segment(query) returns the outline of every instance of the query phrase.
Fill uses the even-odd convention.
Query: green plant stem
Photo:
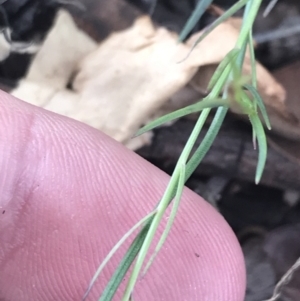
[[[186,175],[185,181],[187,181],[199,165],[210,148],[218,133],[225,118],[228,111],[228,108],[224,107],[219,107],[218,109],[207,133],[202,141],[201,145],[197,148],[193,155],[187,164],[186,171]]]
[[[165,242],[170,231],[176,216],[178,210],[182,195],[184,187],[185,181],[185,168],[187,167],[183,163],[180,169],[180,174],[178,182],[176,194],[173,203],[172,207],[171,212],[168,219],[167,224],[163,233],[154,251],[154,252],[146,266],[143,272],[144,276],[152,264],[157,255]]]
[[[257,15],[259,9],[261,5],[262,0],[249,0],[249,1],[246,5],[243,21],[242,27],[236,44],[236,48],[242,48],[248,40],[248,36],[252,29],[254,21]]]
[[[231,8],[224,12],[221,16],[205,29],[203,33],[196,41],[191,48],[187,55],[181,62],[185,60],[189,57],[191,53],[200,42],[206,37],[218,26],[223,22],[230,18],[230,17],[245,5],[249,0],[241,0],[237,2],[231,7]]]
[[[166,209],[169,204],[174,197],[174,191],[176,191],[177,184],[180,178],[180,169],[183,163],[185,165],[188,158],[204,124],[205,121],[201,114],[181,154],[174,171],[166,190],[157,208],[158,213],[154,216],[147,234],[139,253],[126,289],[122,300],[127,301],[131,294],[134,286],[136,282],[146,256],[148,250],[158,227]]]
[[[101,296],[98,300],[101,301],[111,301],[115,293],[117,288],[120,284],[136,257],[138,253],[139,253],[144,242],[148,231],[149,231],[150,226],[153,221],[153,216],[145,225],[137,236],[132,243],[121,262],[119,264],[112,276]],[[199,128],[202,128],[205,121],[211,109],[204,109],[200,115],[197,123],[199,123]],[[171,198],[170,202],[174,198],[176,193],[176,189],[173,189]],[[188,179],[185,177],[186,181]]]
[[[208,7],[213,1],[214,0],[200,0],[202,1],[198,1],[198,3],[194,11],[181,32],[179,39],[180,43],[181,42],[186,39],[186,38],[191,31],[191,29],[193,29],[199,20],[205,12]],[[179,1],[181,0],[177,0]]]
[[[199,112],[207,108],[213,108],[221,106],[228,106],[230,105],[230,101],[228,99],[220,98],[205,97],[205,98],[201,100],[196,103],[192,104],[181,109],[175,111],[156,119],[143,127],[139,130],[135,136],[138,136],[144,134],[144,133],[153,129],[167,122],[178,119],[179,118],[190,114]]]

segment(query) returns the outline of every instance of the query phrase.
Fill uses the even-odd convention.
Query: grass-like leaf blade
[[[150,220],[156,212],[155,210],[154,210],[143,218],[132,227],[118,242],[111,250],[99,267],[93,277],[85,294],[83,298],[83,301],[86,299],[97,279],[104,268],[109,261],[116,252],[120,247],[129,237],[129,236],[133,234],[133,232],[142,226]]]
[[[256,62],[254,48],[254,43],[252,33],[252,29],[250,33],[249,32],[248,40],[250,56],[251,70],[251,77],[252,85],[256,90],[257,88],[257,79]]]
[[[128,283],[126,287],[124,295],[122,300],[127,301],[131,295],[139,274],[152,241],[158,227],[162,219],[166,209],[173,199],[176,194],[178,190],[178,183],[180,179],[180,173],[182,165],[185,165],[188,159],[203,126],[207,116],[206,111],[200,115],[192,132],[180,156],[170,180],[166,190],[162,198],[157,207],[157,212],[150,224],[149,229],[143,242],[130,276]]]
[[[151,222],[150,220],[143,228],[137,236],[129,248],[119,265],[116,269],[114,273],[98,301],[111,301],[113,298],[118,288],[132,264],[136,257],[144,241],[150,226]]]
[[[185,165],[183,164],[180,170],[180,174],[175,199],[174,199],[172,208],[167,224],[163,233],[154,251],[154,253],[151,257],[144,270],[143,274],[145,274],[152,264],[156,256],[160,250],[164,243],[170,231],[178,211],[179,206],[181,198],[185,183]]]
[[[244,85],[244,86],[252,95],[259,108],[265,123],[268,129],[271,130],[271,126],[268,115],[266,109],[266,108],[262,99],[260,95],[256,89],[251,85],[247,84]]]
[[[259,183],[265,166],[267,155],[267,142],[266,137],[263,126],[258,116],[258,114],[252,114],[248,116],[250,117],[249,118],[253,128],[255,131],[258,143],[259,153],[258,158],[258,162],[256,171],[255,182],[257,184]]]
[[[203,34],[198,38],[190,50],[187,56],[181,61],[183,61],[187,58],[188,58],[191,53],[199,43],[211,33],[215,28],[228,19],[246,4],[249,0],[240,0],[229,9],[225,12],[216,20],[204,30]]]
[[[184,41],[199,21],[202,16],[206,10],[213,1],[214,0],[199,0],[197,5],[192,14],[189,18],[180,34],[179,39],[180,42]],[[183,0],[179,0],[177,1],[181,1]]]
[[[216,84],[220,77],[223,73],[226,68],[234,61],[238,54],[240,50],[241,49],[234,48],[227,54],[218,66],[213,75],[208,85],[208,88],[206,88],[210,91]]]
[[[219,107],[211,124],[206,134],[201,143],[196,150],[188,162],[186,168],[186,182],[199,165],[206,154],[210,148],[217,135],[218,134],[225,117],[227,113],[228,109],[227,107]]]
[[[228,106],[228,101],[224,100],[226,99],[218,98],[213,99],[211,98],[204,98],[204,99],[196,103],[168,114],[156,119],[143,127],[139,130],[135,136],[138,136],[144,134],[144,133],[153,129],[165,123],[179,118],[187,115],[193,113],[199,112],[206,108],[212,108],[220,106]]]

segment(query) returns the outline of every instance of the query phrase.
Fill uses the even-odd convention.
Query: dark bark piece
[[[239,179],[254,182],[255,173],[257,164],[258,152],[253,149],[251,133],[251,129],[241,122],[233,120],[229,117],[223,125],[219,134],[213,144],[213,145],[201,164],[195,171],[195,176],[225,175],[235,179]],[[154,131],[154,136],[152,144],[137,151],[137,153],[167,172],[171,172],[194,126],[194,121],[183,119],[178,121],[174,125],[167,127],[162,127]],[[283,189],[293,189],[300,190],[300,165],[290,161],[275,150],[269,147],[267,160],[261,183],[268,186]],[[201,141],[208,128],[205,128],[197,141],[197,146]]]
[[[75,8],[69,7],[69,8],[78,26],[86,32],[97,41],[101,41],[114,31],[118,31],[123,30],[131,26],[136,19],[143,14],[142,12],[132,5],[128,3],[124,0],[112,0],[108,1],[100,0],[83,0],[81,1],[85,8],[85,13]]]

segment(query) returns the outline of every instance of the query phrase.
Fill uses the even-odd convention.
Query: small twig
[[[271,30],[255,34],[254,35],[255,42],[258,44],[265,43],[271,41],[280,39],[285,38],[290,36],[295,35],[300,33],[300,23],[299,23],[290,27],[286,27],[277,29],[275,30]]]
[[[277,301],[280,296],[284,287],[290,282],[294,274],[298,269],[300,266],[300,259],[299,257],[292,267],[288,270],[277,284],[274,290],[273,295],[270,299],[264,301]]]
[[[271,11],[275,6],[278,1],[279,0],[271,0],[267,7],[266,8],[263,14],[263,17],[267,17]]]

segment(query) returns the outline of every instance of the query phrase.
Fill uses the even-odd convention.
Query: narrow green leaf
[[[134,287],[143,264],[151,243],[167,207],[171,203],[176,193],[180,176],[180,171],[182,164],[186,164],[194,145],[206,119],[205,114],[201,114],[198,119],[194,128],[183,150],[177,163],[174,171],[163,196],[157,207],[157,214],[154,216],[148,231],[140,249],[137,258],[136,262],[133,268],[122,300],[127,301],[132,293]]]
[[[138,253],[136,261],[134,265],[126,287],[125,292],[122,298],[122,301],[128,301],[132,293],[137,280],[141,269],[148,251],[153,240],[155,234],[160,223],[164,213],[167,207],[172,199],[172,192],[178,180],[178,175],[176,174],[172,176],[163,196],[157,208],[158,209],[157,213],[153,218],[150,225],[149,229]]]
[[[205,29],[203,33],[196,41],[185,58],[181,61],[183,61],[187,58],[188,58],[191,53],[199,43],[211,33],[215,28],[228,19],[246,4],[248,0],[240,0],[229,9],[225,12],[221,16]]]
[[[145,240],[147,234],[149,230],[150,226],[153,221],[153,216],[142,229],[133,242],[120,263],[114,273],[104,291],[98,301],[111,301],[122,280],[123,280],[126,274],[140,250]],[[185,147],[184,152],[184,159],[189,156],[189,152],[193,146],[197,136],[198,136],[202,128],[209,113],[209,109],[205,109],[201,114],[191,135],[189,139],[188,147],[189,148]],[[170,201],[175,197],[177,189],[171,190]],[[186,148],[188,150],[185,152]],[[187,180],[187,178],[184,179]]]
[[[180,34],[179,39],[180,42],[184,41],[187,37],[188,35],[193,29],[199,21],[202,16],[205,12],[209,6],[213,1],[214,0],[199,0],[197,5],[192,14],[189,18],[183,29]]]
[[[210,148],[217,135],[219,132],[221,126],[227,113],[228,109],[227,107],[219,107],[211,124],[204,138],[188,162],[186,168],[186,182],[199,165]]]
[[[241,114],[247,114],[245,115],[256,114],[257,112],[256,107],[252,99],[251,100],[249,96],[242,88],[242,86],[240,86],[236,85],[235,88],[234,93],[234,97],[232,100],[232,105],[237,105],[239,108]]]
[[[147,274],[146,273],[152,264],[155,258],[162,247],[170,231],[178,211],[179,206],[181,198],[185,183],[185,165],[183,164],[180,170],[180,174],[179,179],[177,186],[177,190],[175,198],[169,218],[165,229],[154,251],[154,253],[151,257],[144,270],[143,274]]]
[[[278,1],[279,0],[270,0],[270,1],[263,14],[264,19],[266,17],[267,17],[272,10],[275,6]]]
[[[257,76],[256,65],[256,61],[254,49],[254,45],[252,33],[252,29],[248,37],[248,41],[250,53],[251,71],[251,75],[252,85],[256,90],[257,88]]]
[[[255,183],[258,184],[262,176],[263,171],[265,166],[267,155],[267,143],[265,134],[264,129],[260,120],[257,114],[252,114],[254,115],[249,115],[249,118],[253,128],[254,128],[257,138],[259,150],[258,162],[257,166],[255,179]]]
[[[230,103],[226,100],[221,98],[216,98],[214,99],[206,97],[203,100],[191,105],[168,114],[156,119],[140,129],[135,136],[135,137],[145,133],[146,132],[151,130],[167,122],[174,120],[192,113],[199,112],[206,108],[212,108],[220,106],[228,106],[229,104]]]
[[[118,242],[111,250],[107,256],[105,258],[97,270],[93,277],[85,294],[83,298],[83,301],[86,299],[90,292],[94,284],[98,278],[100,274],[106,265],[116,252],[121,246],[129,237],[135,231],[140,227],[150,220],[154,215],[156,212],[156,210],[154,210],[134,225]]]
[[[256,104],[257,104],[259,108],[265,123],[268,129],[271,130],[271,126],[266,109],[263,101],[260,95],[256,89],[252,86],[248,84],[245,84],[244,86],[252,95],[254,99]]]
[[[241,27],[238,39],[236,45],[237,48],[241,48],[241,46],[247,44],[249,34],[251,31],[259,9],[261,5],[262,0],[248,0],[244,11],[242,27]]]
[[[134,240],[118,266],[115,271],[109,282],[105,288],[101,296],[97,301],[111,301],[113,298],[118,288],[132,264],[141,248],[146,236],[150,226],[151,220],[142,228],[141,231]]]
[[[247,43],[246,41],[242,44],[240,49],[241,49],[239,53],[236,61],[236,65],[239,67],[238,72],[240,76],[242,74],[242,70],[245,58],[247,47]]]
[[[234,48],[227,54],[218,66],[211,79],[208,85],[208,90],[210,91],[216,84],[220,77],[223,73],[227,67],[229,65],[234,61],[238,54],[240,50],[241,49]]]

